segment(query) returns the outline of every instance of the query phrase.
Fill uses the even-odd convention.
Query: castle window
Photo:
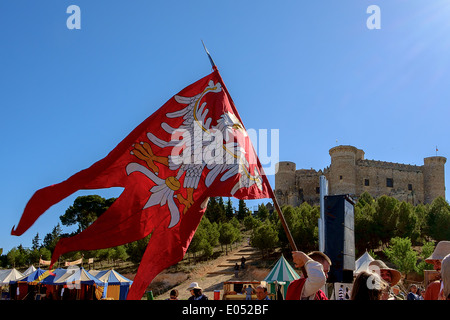
[[[412,188],[412,184],[408,184],[408,190],[410,191],[414,190]]]
[[[369,186],[370,184],[369,183],[369,179],[364,179],[364,184],[365,186]]]
[[[319,194],[320,194],[320,187],[316,187],[316,193]]]
[[[393,179],[391,178],[387,178],[386,181],[386,187],[394,188],[393,187]]]
[[[342,174],[341,176],[340,174],[340,180],[344,179],[343,178]]]

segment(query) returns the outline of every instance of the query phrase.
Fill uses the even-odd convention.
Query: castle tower
[[[363,151],[358,149],[355,147],[347,145],[342,145],[330,149],[329,153],[331,157],[331,163],[328,177],[329,185],[329,195],[348,194],[352,195],[356,194],[356,162],[357,158],[363,158]]]
[[[447,160],[445,157],[437,156],[430,157],[424,158],[423,174],[424,184],[424,203],[430,203],[436,198],[440,196],[445,197],[445,175],[444,166]]]
[[[295,181],[296,177],[296,163],[287,161],[283,161],[276,164],[275,185],[275,194],[280,205],[297,205],[298,199],[298,194],[296,191],[296,185]]]

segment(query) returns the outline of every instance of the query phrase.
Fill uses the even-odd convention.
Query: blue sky
[[[5,253],[17,245],[31,246],[31,240],[38,232],[42,239],[59,222],[59,218],[78,195],[97,193],[105,197],[118,196],[121,190],[84,191],[77,193],[51,208],[21,237],[10,236],[11,227],[17,224],[28,200],[36,190],[64,180],[102,158],[142,121],[182,88],[210,73],[211,68],[200,41],[205,41],[234,100],[247,129],[278,129],[280,137],[279,159],[296,162],[298,168],[324,169],[331,162],[327,151],[337,144],[349,144],[365,150],[367,159],[422,165],[424,157],[437,154],[448,157],[450,148],[448,123],[450,94],[450,3],[446,0],[402,0],[229,1],[102,1],[51,0],[45,1],[22,1],[0,0],[0,141],[1,145],[0,228],[0,245]],[[73,3],[81,8],[81,30],[69,30],[65,23],[70,16],[65,9]],[[366,22],[370,15],[366,11],[369,5],[378,5],[381,11],[381,30],[368,30]],[[274,176],[268,178],[274,188]]]

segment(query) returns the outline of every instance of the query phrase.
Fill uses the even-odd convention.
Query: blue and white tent
[[[100,271],[94,275],[99,280],[104,283],[105,288],[102,298],[111,298],[115,300],[125,300],[127,296],[130,287],[133,281],[124,277],[115,271],[116,270],[111,269],[111,270]]]
[[[33,282],[41,276],[47,270],[45,270],[38,268],[33,272],[20,278],[15,281],[11,281],[11,285],[13,283],[31,283]]]
[[[50,269],[49,274],[44,277],[39,283],[45,285],[52,285],[57,284],[54,282],[58,280],[68,272],[70,272],[70,269],[56,268],[58,269],[51,270]]]
[[[53,281],[53,284],[82,284],[93,285],[95,284],[99,286],[103,286],[104,284],[92,275],[82,267],[81,268],[69,270],[62,276],[57,279]]]

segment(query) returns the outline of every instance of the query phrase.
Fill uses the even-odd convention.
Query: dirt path
[[[254,280],[261,281],[268,274],[269,270],[256,269],[249,265],[254,259],[261,259],[261,255],[256,249],[251,247],[244,241],[242,245],[225,255],[218,258],[198,268],[191,274],[189,278],[177,286],[173,288],[179,290],[179,300],[187,300],[191,295],[187,289],[192,282],[198,282],[200,287],[203,289],[203,293],[207,295],[210,300],[214,299],[214,290],[220,290],[220,299],[223,295],[223,281],[240,280]],[[239,273],[237,278],[235,277],[234,268],[235,263],[241,264],[241,260],[242,256],[245,256],[247,268]],[[163,300],[168,298],[170,290],[165,293],[160,295],[155,298],[157,300]]]

